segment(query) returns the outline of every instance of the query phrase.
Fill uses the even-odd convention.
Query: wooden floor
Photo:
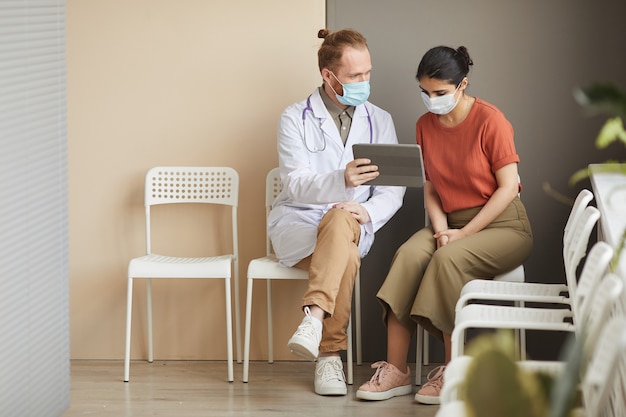
[[[235,382],[227,383],[226,362],[184,361],[156,361],[151,364],[144,361],[132,361],[131,366],[130,383],[123,383],[123,361],[71,361],[71,406],[62,417],[92,416],[139,417],[147,416],[182,417],[209,416],[252,416],[257,417],[281,416],[366,417],[391,416],[434,417],[438,407],[416,404],[413,395],[398,397],[386,401],[368,402],[357,400],[354,395],[359,385],[371,377],[372,371],[368,363],[354,367],[354,386],[349,386],[347,397],[324,397],[316,395],[313,391],[314,364],[307,362],[251,362],[249,383],[242,383],[242,364],[235,364]],[[424,367],[423,378],[425,374],[432,366]]]

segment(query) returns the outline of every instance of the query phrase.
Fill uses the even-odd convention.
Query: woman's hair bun
[[[456,51],[463,56],[463,57],[468,67],[468,71],[470,66],[473,66],[473,60],[472,60],[466,47],[464,46],[459,46]]]
[[[325,38],[330,34],[330,30],[325,28],[324,29],[320,29],[318,32],[318,38],[324,39]]]

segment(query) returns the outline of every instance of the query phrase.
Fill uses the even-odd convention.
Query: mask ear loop
[[[464,80],[468,79],[467,77],[466,75],[459,83],[456,88],[454,94],[456,94],[459,90]],[[457,105],[463,97],[464,93],[464,90],[461,90],[461,95],[456,101]],[[469,84],[469,80],[468,80],[468,84]]]
[[[342,87],[343,89],[343,83],[341,83],[333,72],[329,70],[330,73],[335,79]],[[333,92],[337,95],[339,95],[332,86],[331,83],[328,83],[329,86]],[[343,93],[342,95],[339,96],[343,96]]]
[[[460,89],[460,88],[463,83],[463,81],[467,80],[467,83],[465,87],[466,89],[468,85],[469,87],[469,80],[467,76],[464,76],[462,80],[459,83],[457,87],[457,90]]]

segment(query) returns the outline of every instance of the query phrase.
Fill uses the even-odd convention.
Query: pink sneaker
[[[430,371],[427,377],[427,382],[418,391],[415,396],[415,400],[421,403],[433,405],[440,404],[440,394],[444,381],[444,374],[445,366],[439,366]]]
[[[370,366],[377,370],[369,381],[360,386],[356,393],[356,397],[363,400],[385,400],[396,396],[407,395],[412,392],[410,370],[407,366],[406,373],[403,373],[393,365],[383,361],[379,361]]]

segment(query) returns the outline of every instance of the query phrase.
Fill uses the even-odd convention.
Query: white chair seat
[[[458,311],[470,301],[474,299],[500,301],[521,301],[547,303],[562,304],[569,304],[568,287],[563,284],[550,284],[502,281],[474,280],[467,283],[463,288],[459,299],[456,305],[456,311]]]
[[[233,260],[233,255],[226,255],[213,257],[191,258],[166,256],[155,254],[150,254],[138,258],[132,259],[129,264],[129,275],[135,278],[177,278],[181,277],[190,278],[223,278],[231,276],[231,268]]]
[[[308,279],[308,272],[297,268],[291,268],[282,266],[279,264],[275,255],[269,255],[262,258],[254,259],[250,261],[248,268],[248,275],[257,279]]]
[[[494,328],[527,328],[531,327],[538,330],[544,329],[549,330],[554,328],[558,328],[567,331],[573,330],[573,323],[566,322],[565,320],[572,317],[572,312],[568,309],[529,308],[531,307],[518,308],[503,306],[495,306],[487,305],[473,304],[465,307],[458,313],[455,322],[455,327],[462,324],[470,328],[472,324],[476,324],[481,328],[486,328],[490,326]]]
[[[572,312],[568,309],[556,309],[498,306],[473,304],[465,306],[455,317],[455,327],[452,333],[452,359],[463,354],[465,333],[469,328],[506,329],[511,329],[515,330],[524,329],[544,330],[574,332],[574,325],[566,320],[572,318]]]
[[[528,360],[518,362],[518,365],[523,369],[529,372],[539,372],[555,377],[563,372],[566,366],[566,362],[560,361],[550,361]]]

